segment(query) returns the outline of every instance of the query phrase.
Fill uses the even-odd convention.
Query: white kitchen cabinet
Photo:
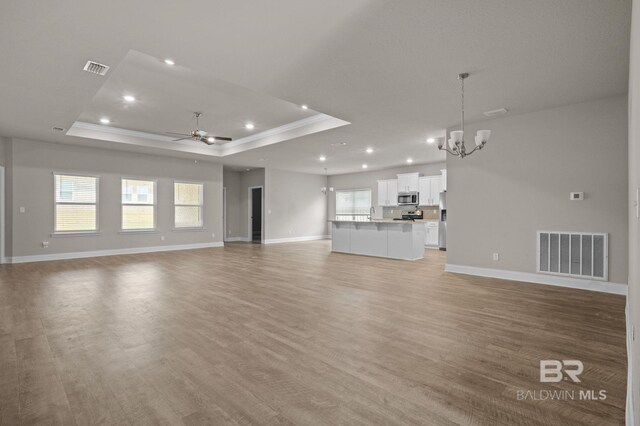
[[[398,195],[397,186],[397,179],[389,179],[385,180],[378,180],[378,206],[397,206],[397,193]]]
[[[423,206],[431,206],[439,204],[439,197],[441,190],[441,183],[442,181],[441,176],[427,176],[419,178],[419,204]]]
[[[446,169],[442,169],[441,172],[441,192],[447,190],[447,171]]]
[[[420,178],[419,173],[407,173],[403,174],[398,174],[397,185],[397,192],[415,192],[419,191],[419,180]]]
[[[439,236],[439,222],[427,222],[425,225],[425,246],[430,247],[437,247],[439,242],[438,238]]]
[[[431,203],[428,205],[439,205],[440,196],[441,188],[441,183],[442,181],[441,176],[433,176],[431,179],[430,185],[431,193]]]

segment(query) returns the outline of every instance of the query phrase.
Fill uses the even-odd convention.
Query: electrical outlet
[[[47,241],[43,241],[42,243],[42,247],[44,248],[48,248],[49,246],[49,242]]]
[[[165,236],[163,235],[159,238],[161,238],[161,241],[165,241]]]
[[[213,238],[215,238],[215,233],[212,233],[211,236]]]
[[[20,207],[19,210],[20,213],[24,213],[26,212],[26,208],[24,207]]]
[[[500,260],[500,256],[499,253],[493,253],[493,259],[494,261],[498,261]]]

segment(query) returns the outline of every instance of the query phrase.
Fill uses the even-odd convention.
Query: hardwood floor
[[[443,273],[445,253],[428,250],[424,261],[408,262],[329,253],[328,241],[264,246],[237,242],[222,248],[1,266],[0,273],[0,424],[275,424],[320,425],[422,424],[435,425],[594,425],[623,424],[626,384],[624,297],[607,294]],[[539,383],[540,359],[580,359],[584,364],[581,382]],[[518,401],[518,390],[575,390],[575,400]],[[577,391],[594,389],[608,392],[605,401],[579,401]]]

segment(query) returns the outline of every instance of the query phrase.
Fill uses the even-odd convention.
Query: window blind
[[[174,214],[175,228],[199,228],[203,226],[203,184],[195,183],[190,183],[174,182],[174,200],[175,210]]]
[[[370,213],[371,203],[371,189],[362,189],[360,190],[340,190],[336,191],[336,219],[351,220],[367,220]]]
[[[155,182],[148,180],[122,179],[122,230],[146,230],[155,229]]]
[[[54,174],[55,188],[55,217],[54,232],[84,232],[97,231],[97,201],[98,181],[98,177],[66,175]]]

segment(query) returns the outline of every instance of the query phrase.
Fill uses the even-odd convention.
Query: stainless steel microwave
[[[419,205],[419,196],[418,192],[406,192],[402,193],[399,193],[398,196],[397,204],[400,205],[415,205],[415,206]]]

